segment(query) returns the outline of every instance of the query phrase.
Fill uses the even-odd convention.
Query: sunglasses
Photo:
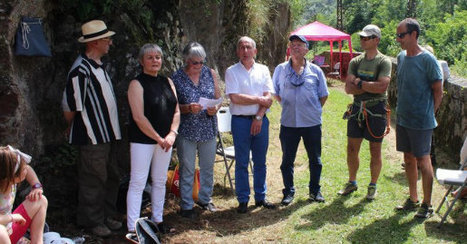
[[[201,62],[194,61],[190,61],[192,65],[200,65],[201,63],[201,65],[205,64],[205,61],[199,61]]]
[[[412,33],[408,31],[406,32],[400,33],[396,33],[396,37],[401,38],[399,39],[405,38],[403,37],[407,34],[408,34]]]
[[[368,37],[360,36],[360,40],[367,41],[371,39],[375,39],[376,37],[377,36],[373,36],[373,35]]]

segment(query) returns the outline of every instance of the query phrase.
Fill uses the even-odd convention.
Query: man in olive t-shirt
[[[377,48],[381,37],[381,30],[375,25],[371,25],[364,26],[364,29],[359,33],[361,46],[365,53],[352,59],[349,65],[349,73],[347,78],[345,87],[346,93],[354,95],[354,102],[344,116],[348,119],[347,132],[348,139],[347,150],[347,162],[349,173],[349,179],[342,190],[338,192],[341,195],[347,195],[358,189],[356,177],[359,166],[359,152],[361,144],[364,138],[369,141],[371,158],[370,163],[371,179],[366,197],[369,200],[373,200],[376,195],[376,184],[382,167],[381,150],[381,146],[387,124],[386,115],[386,108],[387,100],[386,91],[390,81],[391,71],[391,62],[389,58],[380,53]]]

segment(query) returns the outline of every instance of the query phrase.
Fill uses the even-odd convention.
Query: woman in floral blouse
[[[172,78],[177,92],[179,104],[181,112],[181,121],[179,131],[179,135],[176,142],[177,150],[180,166],[180,172],[181,216],[189,218],[194,218],[195,214],[193,210],[194,201],[192,195],[196,156],[198,155],[199,159],[200,175],[200,189],[197,203],[203,210],[216,211],[215,207],[211,200],[213,188],[213,168],[216,151],[216,142],[217,124],[216,113],[220,106],[203,108],[198,102],[201,97],[212,99],[220,98],[220,90],[218,85],[217,76],[213,70],[204,65],[206,56],[204,48],[198,42],[191,42],[183,49],[183,57],[186,65],[173,74]]]

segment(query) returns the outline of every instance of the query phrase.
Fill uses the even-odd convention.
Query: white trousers
[[[150,144],[130,143],[131,163],[131,170],[129,187],[127,195],[127,225],[128,231],[135,231],[135,222],[140,217],[140,213],[142,201],[142,194],[146,185],[149,169],[152,180],[151,198],[152,212],[152,220],[158,223],[163,221],[163,210],[165,198],[167,174],[168,168],[171,158],[172,148],[166,153],[158,144]]]

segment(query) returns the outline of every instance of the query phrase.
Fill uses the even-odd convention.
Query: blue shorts
[[[433,132],[433,129],[426,129],[422,130],[412,129],[397,125],[396,130],[396,147],[397,151],[405,152],[408,153],[412,153],[416,158],[424,156],[430,155],[431,145],[431,140]]]

